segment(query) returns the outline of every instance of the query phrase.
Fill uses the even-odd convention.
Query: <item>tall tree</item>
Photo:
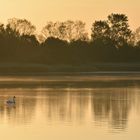
[[[8,20],[7,28],[9,28],[18,33],[21,35],[31,35],[35,34],[36,27],[35,26],[31,24],[31,22],[25,19],[21,19],[13,18]]]
[[[110,28],[107,22],[108,21],[95,21],[92,26],[91,30],[92,30],[91,36],[92,40],[103,39],[109,37],[110,32]]]
[[[130,40],[132,33],[133,32],[129,29],[128,18],[126,15],[122,14],[112,14],[108,16],[108,21],[110,28],[110,36],[112,40],[113,40],[116,45],[116,47],[118,47],[122,46]]]
[[[88,39],[88,35],[85,29],[85,23],[84,23],[81,21],[75,21],[67,20],[69,21],[62,22],[58,22],[52,23],[54,22],[48,22],[46,26],[42,29],[42,33],[45,38],[52,37],[62,39],[60,40],[65,40],[69,42],[73,40],[86,40]]]
[[[135,45],[140,44],[140,27],[139,27],[135,30],[134,34],[133,38],[134,36],[133,40]]]
[[[3,44],[4,42],[5,31],[4,24],[0,23],[0,45],[3,46],[5,45]]]
[[[0,34],[4,34],[5,30],[4,25],[3,23],[0,23]]]

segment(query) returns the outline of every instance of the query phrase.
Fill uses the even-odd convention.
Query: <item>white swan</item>
[[[7,104],[15,104],[16,103],[15,100],[16,97],[14,96],[13,98],[6,101]]]

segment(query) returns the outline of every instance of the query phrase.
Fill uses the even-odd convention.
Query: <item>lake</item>
[[[119,73],[115,74],[100,74],[66,75],[34,76],[0,76],[0,138],[4,140],[48,140],[94,140],[122,140],[139,140],[140,138],[140,74],[122,74]],[[6,100],[16,95],[16,105],[7,105]]]

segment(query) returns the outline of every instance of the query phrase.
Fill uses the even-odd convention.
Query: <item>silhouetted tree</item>
[[[92,29],[92,33],[91,34],[92,40],[100,39],[104,39],[110,37],[110,28],[107,22],[108,21],[95,21],[92,26],[91,31]]]
[[[45,39],[46,38],[50,37],[59,38],[61,40],[65,40],[71,42],[69,41],[75,40],[79,40],[79,39],[83,40],[87,40],[88,38],[88,34],[85,29],[85,23],[84,23],[81,21],[74,21],[76,22],[69,20],[68,21],[62,22],[58,22],[52,23],[54,22],[48,22],[46,26],[42,29],[42,33]]]
[[[4,40],[5,31],[4,26],[5,25],[1,23],[0,26],[0,45],[2,45]]]
[[[138,46],[136,45],[140,46],[137,44],[140,44],[140,27],[139,27],[134,31],[133,35],[133,39],[134,45],[135,45]]]
[[[13,18],[8,20],[8,25],[6,26],[9,26],[12,30],[17,32],[21,35],[31,35],[35,34],[36,27],[35,26],[31,24],[32,23],[25,19],[21,19]]]
[[[0,33],[1,35],[4,34],[5,30],[4,28],[4,24],[0,23]]]
[[[67,41],[60,40],[59,38],[50,37],[46,39],[45,42],[42,43],[42,46],[48,46],[53,47],[51,46],[58,47],[62,47],[67,46]]]
[[[131,37],[131,35],[132,31],[129,28],[128,21],[128,17],[126,15],[122,14],[112,14],[108,16],[108,21],[110,28],[110,36],[113,41],[114,41],[114,45],[115,43],[117,48],[118,47],[123,46],[123,44],[127,43]]]
[[[25,19],[19,19],[15,18],[9,19],[7,25],[0,24],[0,62],[4,63],[8,63],[12,62],[17,63],[38,63],[52,65],[70,65],[70,67],[74,65],[77,66],[90,66],[95,63],[118,62],[140,62],[140,29],[138,28],[134,33],[129,29],[128,20],[127,16],[123,14],[110,14],[107,20],[103,21],[102,20],[94,22],[91,29],[91,40],[89,40],[88,35],[85,29],[85,23],[81,21],[73,21],[69,20],[64,22],[48,22],[46,26],[42,30],[42,32],[38,35],[35,34],[36,28],[32,23]]]

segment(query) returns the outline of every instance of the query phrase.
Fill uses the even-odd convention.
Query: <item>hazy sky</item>
[[[87,28],[90,28],[91,24],[92,23],[96,20],[105,19],[111,13],[123,13],[127,15],[128,15],[131,28],[134,29],[140,26],[140,13],[139,15],[140,9],[140,0],[0,0],[0,20],[1,22],[5,22],[10,18],[14,17],[21,18],[25,18],[29,20],[34,24],[36,25],[38,29],[41,29],[42,25],[43,27],[47,21],[62,21],[70,19],[75,20],[80,20],[78,19],[85,21],[87,24]]]

